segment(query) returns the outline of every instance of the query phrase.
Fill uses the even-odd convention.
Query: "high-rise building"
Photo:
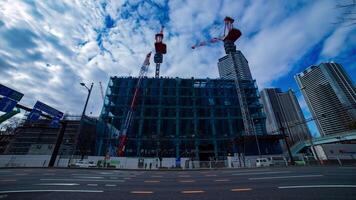
[[[305,119],[295,94],[291,89],[286,92],[282,92],[280,88],[266,88],[261,91],[261,97],[263,104],[264,110],[266,114],[266,124],[267,132],[273,134],[279,133],[279,128],[282,126],[286,128],[285,132],[287,136],[287,140],[290,146],[294,145],[298,142],[306,140],[310,138],[310,133],[308,128],[305,122]],[[287,150],[284,142],[280,142],[285,152]]]
[[[141,89],[137,100],[132,124],[127,133],[128,141],[125,152],[125,156],[138,157],[187,157],[203,161],[213,157],[220,159],[224,159],[230,154],[240,153],[246,155],[258,155],[254,136],[246,139],[243,145],[237,144],[236,139],[245,134],[240,106],[234,80],[212,79],[205,79],[155,78],[143,78],[141,84]],[[129,77],[111,77],[107,91],[105,102],[100,118],[112,124],[112,128],[102,128],[97,134],[96,155],[105,155],[107,151],[116,152],[114,148],[118,146],[118,138],[109,131],[114,130],[122,130],[129,107],[133,96],[133,92],[138,79]],[[258,103],[258,91],[254,84],[244,84],[243,89],[249,93],[247,101],[250,105],[250,113],[255,119],[256,134],[260,137],[260,148],[262,154],[269,154],[280,153],[279,140],[263,139],[266,132],[264,121],[265,117],[261,110],[262,105]]]
[[[314,118],[319,131],[322,136],[340,133],[350,130],[352,121],[353,123],[356,119],[356,91],[352,81],[340,64],[332,62],[328,63],[322,63],[317,66],[311,66],[295,76],[298,85]]]
[[[228,79],[234,79],[237,77],[242,80],[252,80],[252,78],[247,59],[246,59],[242,53],[243,52],[236,50],[238,51],[232,52],[219,59],[218,66],[219,73],[221,78]]]

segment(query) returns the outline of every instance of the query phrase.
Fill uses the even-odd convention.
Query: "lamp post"
[[[84,108],[82,114],[81,118],[82,118],[84,117],[87,106],[91,93],[93,86],[94,83],[91,83],[91,85],[89,89],[85,84],[86,83],[81,82],[80,85],[84,87],[88,90],[88,93]]]
[[[88,93],[84,108],[82,113],[80,121],[79,130],[78,138],[80,138],[82,128],[83,124],[83,119],[85,115],[85,113],[87,106],[90,96],[93,86],[94,83],[91,83],[91,85],[89,89],[85,84],[86,83],[81,82],[80,85],[84,87],[88,90]],[[85,148],[84,144],[79,144],[80,148],[79,146],[80,150],[79,148],[81,155],[81,159],[83,159],[85,155],[86,151],[85,153],[84,147]]]

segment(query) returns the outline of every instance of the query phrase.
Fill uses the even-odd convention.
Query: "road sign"
[[[57,117],[60,119],[63,117],[63,113],[43,103],[39,101],[37,101],[34,107],[34,109],[37,109],[47,113],[52,116]]]
[[[0,111],[8,113],[12,111],[16,105],[17,103],[17,101],[16,101],[5,96],[6,97],[3,97],[0,101]]]
[[[57,128],[59,127],[60,118],[56,117],[53,117],[53,118],[50,124],[50,127]]]
[[[41,111],[36,109],[32,109],[29,115],[28,116],[27,120],[33,122],[33,121],[37,121],[40,117],[41,113]]]
[[[10,98],[16,101],[20,101],[21,99],[21,98],[25,95],[12,89],[1,84],[0,85],[0,95],[4,95],[2,96]]]

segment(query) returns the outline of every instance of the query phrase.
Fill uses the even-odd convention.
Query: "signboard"
[[[36,109],[32,109],[29,115],[28,116],[27,120],[31,121],[32,122],[37,121],[39,119],[42,112],[41,111]]]
[[[5,96],[6,97],[3,97],[0,101],[0,111],[8,113],[12,111],[13,110],[17,103],[17,101],[11,99]]]
[[[7,97],[14,100],[18,102],[19,100],[20,102],[21,98],[25,95],[21,93],[16,91],[1,84],[0,85],[0,95],[3,95],[1,96]]]
[[[57,128],[59,127],[60,118],[56,117],[53,117],[53,118],[50,124],[50,127]]]
[[[63,116],[63,113],[43,103],[39,101],[37,101],[34,107],[34,109],[37,109],[49,114],[49,115],[60,118],[60,120]]]
[[[50,122],[50,127],[54,127],[55,128],[59,127],[59,123],[61,118],[63,117],[63,113],[43,103],[39,101],[37,101],[30,113],[27,120],[33,122],[38,120],[42,112],[44,112],[48,114],[53,117],[51,123]]]

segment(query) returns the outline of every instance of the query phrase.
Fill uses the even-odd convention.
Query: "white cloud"
[[[168,52],[164,57],[164,62],[161,67],[161,75],[166,76],[190,78],[218,77],[217,61],[224,53],[221,43],[194,50],[189,47],[198,41],[221,35],[223,27],[223,18],[227,15],[236,18],[236,25],[244,34],[237,44],[249,61],[253,75],[261,86],[269,85],[273,81],[288,74],[295,63],[309,50],[326,36],[331,35],[325,43],[324,54],[329,55],[340,47],[351,34],[341,30],[330,33],[336,27],[331,22],[336,12],[331,1],[299,1],[295,3],[280,1],[250,1],[220,0],[195,1],[191,0],[181,1],[138,1],[99,0],[77,1],[68,0],[64,1],[8,1],[0,1],[0,77],[1,83],[11,86],[25,93],[23,103],[32,106],[37,99],[62,110],[80,114],[86,97],[86,90],[78,84],[83,81],[87,84],[95,83],[88,109],[96,116],[100,111],[102,103],[98,85],[100,80],[105,88],[110,76],[137,76],[144,57],[153,47],[155,33],[159,31],[161,24],[166,26],[164,42],[168,45]],[[115,21],[114,27],[105,27],[105,19],[108,15]],[[154,64],[152,59],[149,75],[154,75]]]

